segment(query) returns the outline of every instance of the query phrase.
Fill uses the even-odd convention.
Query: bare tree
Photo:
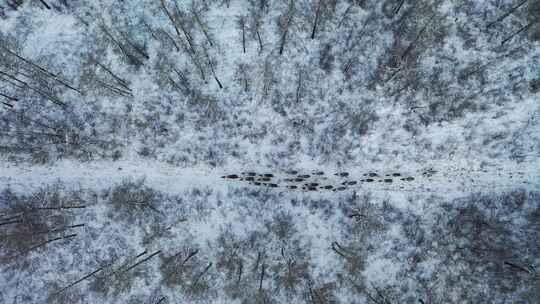
[[[128,61],[130,63],[136,66],[142,66],[143,62],[133,53],[135,52],[140,54],[141,50],[137,50],[135,46],[128,41],[128,45],[133,49],[131,51],[127,46],[114,36],[111,30],[109,30],[105,24],[101,25],[102,30],[105,34],[115,46],[119,49],[121,53]],[[143,53],[143,56],[148,57],[148,56]]]
[[[96,59],[91,59],[91,63],[95,63],[96,66],[101,70],[105,72],[109,79],[104,80],[99,76],[97,74],[97,69],[94,78],[93,78],[98,85],[108,90],[117,95],[124,96],[133,96],[132,91],[127,81],[123,79],[110,70],[112,69],[107,67]]]
[[[303,72],[301,68],[298,68],[298,78],[296,92],[296,100],[295,98],[296,103],[299,103],[301,96],[303,85],[303,77],[302,79]]]
[[[162,9],[167,16],[169,20],[172,24],[180,41],[180,45],[184,48],[190,57],[193,63],[199,71],[201,75],[202,80],[206,82],[205,69],[201,62],[201,56],[206,55],[205,50],[203,51],[204,55],[199,55],[193,37],[187,28],[186,20],[185,15],[180,9],[175,1],[173,1],[174,5],[174,12],[171,12],[168,8],[164,0],[160,0],[161,6]],[[213,70],[213,66],[209,67]],[[209,35],[207,38],[209,39]],[[202,21],[201,24],[202,27]]]
[[[503,45],[521,33],[526,31],[534,25],[534,23],[528,23],[527,25],[523,26],[517,30],[512,33],[507,37],[501,41],[501,45]]]
[[[131,90],[127,81],[118,76],[114,73],[108,68],[104,65],[99,62],[100,61],[95,60],[96,65],[108,73],[123,89],[128,91],[131,92]]]
[[[325,0],[318,0],[315,14],[315,18],[313,24],[311,39],[315,39],[316,32],[320,17],[321,13],[321,6],[323,5],[323,1]]]
[[[354,6],[354,4],[352,4],[347,7],[347,8],[340,19],[340,20],[337,25],[338,30],[339,29],[343,23],[347,18],[350,12]]]
[[[189,31],[188,31],[186,22],[185,13],[181,11],[179,7],[178,6],[176,1],[173,1],[175,7],[174,18],[176,22],[180,28],[184,36],[186,41],[187,41],[191,51],[195,54],[196,52],[195,47],[195,43],[193,37]]]
[[[231,7],[230,6],[230,0],[221,0],[220,6],[221,5],[226,5],[227,8]]]
[[[500,17],[486,25],[486,28],[488,28],[492,26],[497,23],[502,21],[509,16],[518,9],[530,0],[523,0],[518,4],[500,16]],[[529,7],[531,7],[530,5]]]
[[[42,3],[45,8],[49,10],[51,9],[50,5],[45,1],[43,0],[39,0],[40,2],[41,3]]]
[[[20,79],[16,76],[10,73],[6,72],[0,70],[0,79],[2,79],[8,83],[14,86],[14,87],[27,89],[36,93],[46,99],[64,108],[67,106],[66,104],[53,94],[48,92],[46,88],[44,88],[32,85],[28,82]]]
[[[395,7],[394,7],[393,11],[394,15],[397,15],[403,6],[405,2],[405,0],[399,0]]]
[[[205,37],[210,46],[214,45],[210,35],[209,32],[208,27],[203,21],[200,12],[195,5],[196,1],[192,3],[193,6],[191,11],[193,15],[195,21],[199,26]]]
[[[280,45],[279,50],[279,54],[282,55],[287,41],[287,38],[289,31],[291,25],[294,17],[295,11],[295,4],[294,0],[289,0],[289,5],[288,3],[287,11],[279,18],[279,22],[278,23],[281,34]]]
[[[321,24],[327,19],[334,15],[336,7],[336,0],[318,0],[316,4],[315,11],[315,15],[311,35],[311,39],[315,39],[317,31]],[[350,6],[345,13],[342,19],[343,20],[348,12],[350,8]]]
[[[262,26],[261,28],[262,20],[262,14],[260,10],[255,9],[251,9],[248,18],[248,22],[249,24],[248,29],[250,32],[252,37],[258,42],[259,48],[259,52],[260,54],[263,50],[263,43],[261,35]]]
[[[211,70],[212,74],[220,89],[223,89],[223,85],[222,84],[218,78],[215,72],[214,65],[215,63],[213,59],[209,56],[208,51],[206,48],[203,48],[203,52],[208,62],[208,64]]]
[[[246,53],[246,17],[243,15],[242,15],[238,17],[237,21],[238,27],[239,27],[241,31],[242,41],[243,53]]]
[[[161,8],[165,13],[169,20],[173,26],[179,38],[180,37],[181,37],[180,31],[177,24],[175,19],[172,14],[168,9],[164,1],[165,0],[160,0]]]
[[[265,61],[263,69],[263,79],[262,98],[265,99],[267,98],[274,83],[275,82],[273,69],[271,57],[269,56],[268,56]]]
[[[188,95],[192,95],[192,91],[190,87],[189,81],[182,71],[174,67],[172,67],[172,69],[176,75],[176,76],[179,80],[178,82],[173,79],[169,76],[168,78],[171,83],[178,91],[183,92]]]
[[[248,65],[244,63],[242,63],[237,66],[236,74],[235,72],[235,78],[239,81],[240,81],[243,88],[244,92],[248,92],[249,90],[249,71],[250,69]]]
[[[37,71],[39,73],[45,77],[49,78],[78,93],[82,95],[81,91],[70,85],[66,81],[62,79],[56,74],[51,72],[47,69],[20,55],[6,47],[7,43],[0,39],[0,49],[24,63],[33,70]]]
[[[535,41],[540,40],[540,1],[536,0],[529,0],[528,9],[528,23],[533,25],[530,27],[529,31],[529,39]]]

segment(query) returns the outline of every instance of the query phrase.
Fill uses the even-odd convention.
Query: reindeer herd
[[[308,174],[300,172],[296,170],[290,170],[284,174],[264,173],[259,173],[250,171],[237,174],[231,174],[220,177],[227,180],[249,183],[250,185],[273,188],[283,188],[291,190],[308,191],[343,191],[353,186],[358,186],[362,184],[381,183],[389,184],[400,181],[405,182],[412,182],[416,178],[411,176],[406,176],[398,172],[386,174],[382,174],[375,172],[368,172],[363,174],[362,178],[352,178],[349,172],[338,172],[331,174],[331,178],[322,171],[313,171]],[[422,176],[428,177],[437,172],[432,169],[422,172]]]

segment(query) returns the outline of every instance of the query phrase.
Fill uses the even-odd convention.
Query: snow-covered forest
[[[0,0],[0,303],[236,303],[381,304],[414,303],[540,303],[540,0]]]

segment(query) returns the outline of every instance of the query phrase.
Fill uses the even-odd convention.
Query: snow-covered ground
[[[11,164],[5,161],[0,168],[2,173],[0,181],[4,186],[21,193],[32,192],[51,184],[60,183],[69,188],[86,188],[96,190],[103,190],[127,180],[144,180],[146,185],[159,191],[171,194],[178,194],[192,188],[211,187],[215,189],[222,189],[239,184],[239,181],[223,179],[222,176],[247,171],[262,173],[269,172],[276,176],[272,179],[280,185],[275,191],[288,191],[285,180],[291,176],[287,171],[261,167],[245,167],[240,165],[227,167],[179,167],[161,162],[139,159],[127,160],[122,159],[114,161],[105,161],[83,162],[65,160],[49,165]],[[535,160],[517,163],[505,162],[485,165],[477,168],[461,167],[447,163],[435,164],[410,164],[360,167],[346,168],[349,174],[347,178],[332,176],[312,180],[321,184],[339,185],[344,181],[358,181],[365,178],[367,172],[377,172],[382,176],[396,172],[385,168],[401,168],[397,171],[404,177],[413,176],[413,181],[402,181],[396,177],[391,184],[377,181],[371,183],[359,182],[355,185],[347,186],[347,191],[374,191],[432,193],[444,193],[447,198],[454,198],[473,192],[503,192],[518,188],[530,190],[540,189],[540,164]],[[331,174],[340,172],[338,168],[318,167],[294,167],[301,174],[307,174],[319,170]],[[259,188],[251,183],[245,182],[239,185]],[[431,172],[429,176],[424,173]]]
[[[540,47],[534,35],[537,0],[440,1],[226,0],[130,0],[38,1],[0,0],[0,303],[377,303],[537,303],[540,293]],[[271,180],[257,185],[242,173],[270,174]],[[240,174],[244,180],[222,177]]]

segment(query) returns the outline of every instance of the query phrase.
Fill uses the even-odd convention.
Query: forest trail
[[[448,195],[460,195],[473,192],[500,192],[519,188],[535,190],[540,189],[540,162],[503,163],[478,169],[458,167],[445,164],[421,167],[416,168],[409,164],[407,169],[396,170],[370,169],[359,167],[338,170],[334,168],[319,168],[280,170],[257,168],[243,168],[236,166],[213,168],[203,166],[183,168],[162,162],[145,160],[133,160],[82,162],[63,160],[51,165],[12,164],[7,162],[0,163],[0,190],[7,188],[17,191],[26,192],[33,191],[37,188],[61,182],[68,188],[77,188],[99,190],[111,187],[125,180],[137,180],[144,179],[145,185],[167,193],[180,193],[196,187],[222,188],[235,187],[267,188],[272,191],[332,193],[338,191],[361,190],[376,191],[437,193]]]

